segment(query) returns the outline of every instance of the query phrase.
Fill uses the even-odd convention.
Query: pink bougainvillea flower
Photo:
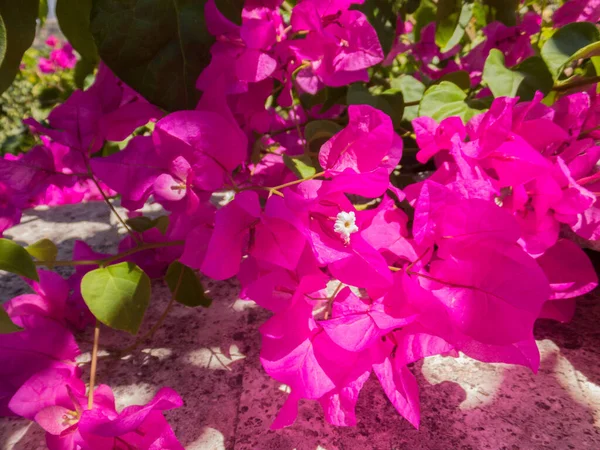
[[[308,35],[303,41],[294,42],[294,47],[301,60],[312,61],[311,66],[298,74],[300,79],[305,78],[316,77],[324,84],[330,86],[341,86],[358,81],[368,81],[368,74],[366,69],[382,61],[384,57],[376,32],[362,12],[347,9],[351,3],[363,3],[361,2],[328,2],[324,3],[317,0],[304,0],[294,8],[291,21],[292,28],[294,32],[308,31]],[[306,82],[302,82],[301,87],[306,90]]]
[[[392,145],[394,133],[392,123],[388,115],[368,105],[352,105],[348,108],[349,118],[349,125],[340,132],[336,134],[323,145],[319,153],[319,162],[329,176],[342,172],[346,169],[351,169],[357,173],[369,172],[374,170],[381,165],[383,158],[387,156]]]
[[[215,226],[208,245],[203,262],[195,262],[191,267],[199,268],[205,274],[215,279],[225,279],[236,275],[239,270],[244,248],[248,243],[251,227],[259,222],[261,212],[257,194],[251,191],[245,191],[236,195],[235,199],[216,212]]]
[[[391,273],[383,256],[361,236],[362,224],[356,221],[357,218],[355,208],[341,192],[327,193],[327,182],[309,180],[299,184],[294,191],[289,188],[285,190],[285,199],[289,209],[295,212],[302,224],[300,228],[305,235],[320,265],[327,266],[333,276],[348,284],[361,287],[389,286],[391,282]],[[325,194],[320,194],[322,188]]]
[[[177,450],[183,449],[161,412],[183,406],[181,398],[171,388],[162,388],[150,402],[141,406],[129,406],[120,413],[116,412],[113,394],[108,386],[100,385],[95,389],[92,409],[87,409],[87,400],[85,384],[66,370],[45,370],[30,378],[11,399],[10,407],[14,413],[35,421],[46,431],[46,442],[50,450],[71,450],[75,448],[119,448],[124,445],[128,448]]]
[[[94,84],[85,91],[75,91],[64,103],[53,109],[48,118],[49,127],[43,126],[32,118],[27,119],[23,122],[28,125],[37,133],[48,136],[53,140],[70,148],[75,151],[88,155],[97,151],[101,148],[105,140],[120,141],[126,138],[137,128],[162,115],[161,110],[149,103],[124,84],[104,65],[101,63]]]
[[[312,306],[299,296],[295,302],[286,310],[274,316],[261,327],[263,342],[261,353],[261,361],[268,374],[277,380],[290,386],[292,392],[272,426],[278,428],[292,424],[295,420],[297,413],[297,403],[300,398],[318,399],[331,394],[343,395],[341,391],[355,399],[348,403],[352,405],[346,416],[351,424],[355,421],[353,407],[362,384],[369,377],[364,374],[370,372],[370,362],[368,356],[348,351],[334,343],[315,322],[312,316]],[[339,414],[327,414],[328,420],[339,418]],[[352,384],[357,388],[352,393],[347,390]],[[348,405],[344,400],[339,406]],[[336,411],[327,408],[332,413]]]
[[[38,60],[38,67],[41,73],[48,74],[56,72],[56,68],[54,63],[52,60],[42,57],[41,56]]]
[[[20,222],[21,218],[21,211],[24,206],[12,193],[12,191],[4,182],[0,181],[0,237],[4,231]]]
[[[56,36],[51,34],[51,35],[48,36],[45,42],[46,45],[53,48],[57,46],[59,42],[59,40]]]
[[[565,3],[555,11],[552,18],[555,26],[559,27],[574,22],[589,22],[596,23],[600,18],[600,1],[596,0],[572,0]]]
[[[541,23],[541,17],[537,14],[533,12],[528,12],[523,17],[521,23],[515,26],[509,27],[498,21],[489,24],[483,28],[483,32],[487,39],[473,48],[462,60],[463,66],[470,74],[472,83],[479,83],[485,62],[492,48],[496,48],[506,55],[506,59],[505,63],[507,67],[511,67],[529,57],[535,54],[530,42],[530,37],[539,32]]]
[[[590,260],[579,246],[570,240],[564,239],[559,239],[557,243],[536,260],[546,275],[550,283],[551,292],[550,299],[553,300],[568,299],[583,295],[593,290],[598,284],[598,279],[593,266]]]
[[[66,41],[61,48],[52,50],[50,54],[50,60],[58,67],[65,69],[72,69],[76,66],[77,59],[72,46]]]
[[[447,308],[452,321],[461,332],[485,344],[498,345],[511,344],[531,337],[533,324],[550,292],[547,278],[534,260],[517,246],[493,246],[488,243],[479,243],[475,246],[465,245],[460,249],[455,249],[451,258],[431,262],[430,277],[421,280]],[[511,282],[520,273],[528,273],[528,282],[519,284]]]
[[[384,335],[396,328],[400,328],[414,321],[416,315],[411,315],[404,317],[394,317],[387,314],[381,301],[372,301],[368,299],[362,299],[353,294],[347,286],[335,298],[332,308],[332,319],[319,322],[322,328],[332,341],[344,349],[355,352],[359,352],[369,348]]]
[[[79,370],[75,364],[75,358],[80,352],[72,334],[62,325],[56,321],[38,314],[22,313],[24,314],[11,316],[11,320],[25,330],[9,334],[0,335],[0,377],[3,381],[0,385],[0,415],[12,415],[7,406],[12,396],[29,377],[45,369],[64,369],[73,374],[78,374]],[[22,303],[18,309],[25,311],[24,305]]]

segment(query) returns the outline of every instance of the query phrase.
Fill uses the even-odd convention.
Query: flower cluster
[[[38,63],[38,67],[41,73],[48,74],[53,73],[59,70],[76,68],[75,67],[77,59],[73,49],[69,42],[64,42],[61,46],[58,39],[54,35],[50,35],[45,42],[47,46],[51,48],[49,58],[40,57]]]
[[[17,297],[4,306],[9,317],[22,331],[0,336],[1,381],[0,412],[36,420],[46,431],[50,449],[103,448],[122,442],[139,449],[181,449],[161,412],[183,405],[177,394],[165,387],[145,406],[130,406],[118,414],[110,387],[100,386],[88,396],[75,360],[79,350],[70,331],[95,323],[81,281],[96,265],[125,260],[153,279],[168,278],[174,263],[216,280],[238,277],[241,298],[253,301],[273,314],[261,327],[261,362],[268,375],[290,387],[290,394],[272,425],[276,428],[294,423],[299,399],[318,400],[330,424],[355,425],[355,403],[364,384],[374,372],[390,402],[415,428],[419,426],[419,393],[412,363],[433,355],[457,356],[459,352],[480,361],[519,364],[537,372],[541,358],[532,331],[538,317],[569,321],[575,311],[575,298],[593,290],[599,282],[587,255],[569,236],[600,240],[600,145],[600,98],[577,66],[574,81],[557,78],[551,93],[536,92],[531,100],[491,95],[484,69],[495,48],[505,54],[506,71],[528,69],[520,64],[535,59],[543,25],[539,11],[529,10],[509,26],[495,20],[482,28],[478,39],[441,48],[435,22],[424,26],[399,14],[392,44],[385,52],[363,0],[302,1],[292,8],[278,0],[246,0],[239,25],[227,20],[213,0],[204,7],[209,31],[215,38],[211,62],[198,77],[197,88],[204,92],[196,108],[164,114],[121,81],[102,63],[91,88],[75,92],[49,115],[47,123],[25,120],[42,142],[23,155],[0,159],[0,232],[19,222],[22,209],[41,204],[54,205],[120,196],[121,204],[141,226],[128,225],[117,255],[100,255],[79,241],[74,250],[74,262],[83,262],[68,281],[53,273],[39,270],[39,282],[31,283],[36,294]],[[377,80],[416,63],[412,87],[427,86],[417,118],[403,97],[399,119],[392,99],[398,94],[387,79]],[[572,1],[557,9],[555,24],[597,20],[595,2]],[[451,98],[435,99],[456,71],[468,72],[467,87]],[[166,223],[143,218],[140,211],[147,202],[159,203],[169,216]],[[422,169],[401,184],[398,176],[413,160]],[[595,54],[580,51],[574,60],[564,59],[559,69]],[[440,107],[429,117],[423,105],[437,101]],[[356,102],[348,86],[364,88]],[[337,102],[339,89],[345,90],[345,101]],[[410,40],[419,24],[419,40]],[[172,290],[175,299],[182,274]],[[216,193],[225,199],[216,207]]]

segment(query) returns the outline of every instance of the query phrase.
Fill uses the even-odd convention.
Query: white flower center
[[[349,244],[351,234],[359,231],[359,230],[356,224],[356,218],[354,212],[345,212],[341,211],[343,212],[338,213],[334,226],[334,231],[338,233],[343,237],[346,244]]]

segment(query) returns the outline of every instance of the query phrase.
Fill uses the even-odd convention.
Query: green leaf
[[[57,0],[56,11],[57,19],[61,30],[76,51],[91,64],[97,63],[98,59],[98,51],[92,35],[90,31],[90,15],[92,7],[92,0]]]
[[[48,239],[42,239],[24,248],[29,254],[35,258],[40,261],[51,262],[55,261],[58,254],[58,250],[56,246],[53,242]]]
[[[436,21],[436,5],[430,0],[422,0],[420,4],[418,9],[414,12],[415,24],[413,30],[415,42],[419,42],[420,38],[421,29],[431,22]]]
[[[212,300],[205,295],[205,291],[196,272],[189,267],[175,260],[169,267],[165,276],[165,280],[172,294],[177,302],[190,307],[195,307],[199,306],[210,307]]]
[[[85,302],[94,316],[101,322],[110,327],[134,334],[138,332],[145,312],[148,306],[151,293],[151,285],[149,277],[136,265],[130,262],[125,262],[97,269],[87,273],[81,281],[81,292]]]
[[[325,99],[321,108],[320,113],[322,114],[326,112],[330,109],[337,104],[345,104],[345,101],[347,93],[347,85],[342,87],[328,87],[321,91],[325,91]],[[319,96],[320,91],[315,97]]]
[[[546,94],[553,88],[553,81],[552,76],[543,60],[539,57],[534,56],[529,58],[512,68],[505,67],[505,57],[503,53],[496,49],[492,49],[485,63],[482,80],[487,83],[495,97],[506,96],[510,97],[519,96],[521,100],[527,101],[533,99],[536,91],[538,90]]]
[[[322,145],[334,135],[340,131],[343,127],[335,122],[327,120],[314,120],[306,124],[304,131],[304,136],[311,152],[318,153]]]
[[[38,0],[30,0],[12,1],[6,0],[0,2],[0,16],[4,24],[6,37],[5,44],[5,52],[0,64],[0,93],[4,92],[11,84],[20,69],[20,63],[24,53],[31,45],[34,39],[36,30],[36,22],[39,10],[39,5]]]
[[[137,232],[142,233],[155,227],[164,234],[169,224],[169,216],[161,216],[155,219],[150,218],[145,216],[140,216],[132,218],[126,220],[127,225],[132,229]]]
[[[436,18],[435,41],[440,48],[444,48],[447,44],[453,35],[458,23],[461,10],[461,0],[439,0],[437,4]]]
[[[594,24],[587,22],[579,22],[575,23],[571,23],[561,28],[550,37],[541,48],[541,55],[556,80],[560,76],[565,65],[569,63],[573,58],[577,58],[577,54],[600,40],[600,33]]]
[[[450,50],[460,42],[464,35],[466,27],[467,27],[473,15],[473,4],[469,3],[464,3],[461,8],[459,16],[454,29],[451,35],[447,41],[446,41],[444,46],[441,46],[441,52],[444,53]],[[436,43],[437,41],[437,28],[436,30]]]
[[[0,305],[0,335],[5,334],[13,333],[22,330],[22,328],[13,323],[8,314]]]
[[[404,75],[391,81],[391,87],[397,89],[402,92],[405,103],[413,103],[421,100],[426,89],[425,85],[423,83],[412,76],[408,75]],[[411,121],[418,116],[419,105],[413,106],[405,106],[403,116],[403,120]]]
[[[2,17],[0,14],[0,65],[1,65],[6,53],[7,43],[7,39],[6,28]]]
[[[508,26],[515,26],[516,24],[517,10],[520,4],[520,0],[483,0],[483,4],[493,8],[494,13],[494,19],[499,21],[503,23]],[[488,21],[491,22],[492,20]]]
[[[155,219],[154,220],[154,226],[164,235],[166,232],[170,223],[170,219],[169,216],[161,216]]]
[[[45,24],[47,18],[48,12],[48,4],[47,0],[39,0],[38,17],[40,20],[40,25],[42,28]]]
[[[2,270],[23,276],[32,280],[39,281],[39,279],[35,265],[31,256],[24,248],[12,241],[7,239],[0,239],[0,270]]]
[[[450,72],[444,75],[433,84],[438,84],[444,81],[448,81],[455,84],[463,90],[467,91],[470,87],[471,83],[469,73],[463,70],[458,70],[460,71]]]
[[[86,80],[89,75],[93,74],[95,68],[97,64],[97,61],[92,61],[85,58],[81,58],[76,64],[74,72],[74,79],[76,86],[80,89],[85,89]]]
[[[311,177],[317,173],[312,160],[309,155],[304,155],[295,157],[291,157],[285,154],[284,153],[283,158],[284,164],[300,179],[305,179]]]
[[[195,87],[198,76],[210,60],[210,48],[214,40],[207,29],[204,16],[204,5],[207,0],[94,0],[91,15],[91,30],[96,42],[101,59],[112,69],[119,78],[141,94],[152,103],[168,110],[194,109],[201,94]]]
[[[431,86],[425,93],[419,107],[419,116],[429,116],[439,122],[445,118],[452,116],[460,116],[465,123],[474,116],[480,113],[481,111],[470,108],[465,101],[467,96],[465,92],[457,86],[447,81],[444,81],[439,84]]]
[[[215,3],[219,11],[228,19],[236,24],[241,25],[242,21],[242,17],[241,16],[244,4],[244,0],[215,0]]]

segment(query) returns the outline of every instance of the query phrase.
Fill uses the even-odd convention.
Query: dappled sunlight
[[[230,365],[235,362],[246,357],[245,355],[241,353],[237,345],[233,344],[229,347],[229,351],[225,353],[218,347],[202,348],[189,352],[185,358],[187,362],[195,366],[215,370],[231,370]]]
[[[208,427],[202,427],[199,437],[194,441],[189,443],[188,447],[192,449],[199,449],[222,450],[226,449],[224,436],[221,432],[214,428]]]

